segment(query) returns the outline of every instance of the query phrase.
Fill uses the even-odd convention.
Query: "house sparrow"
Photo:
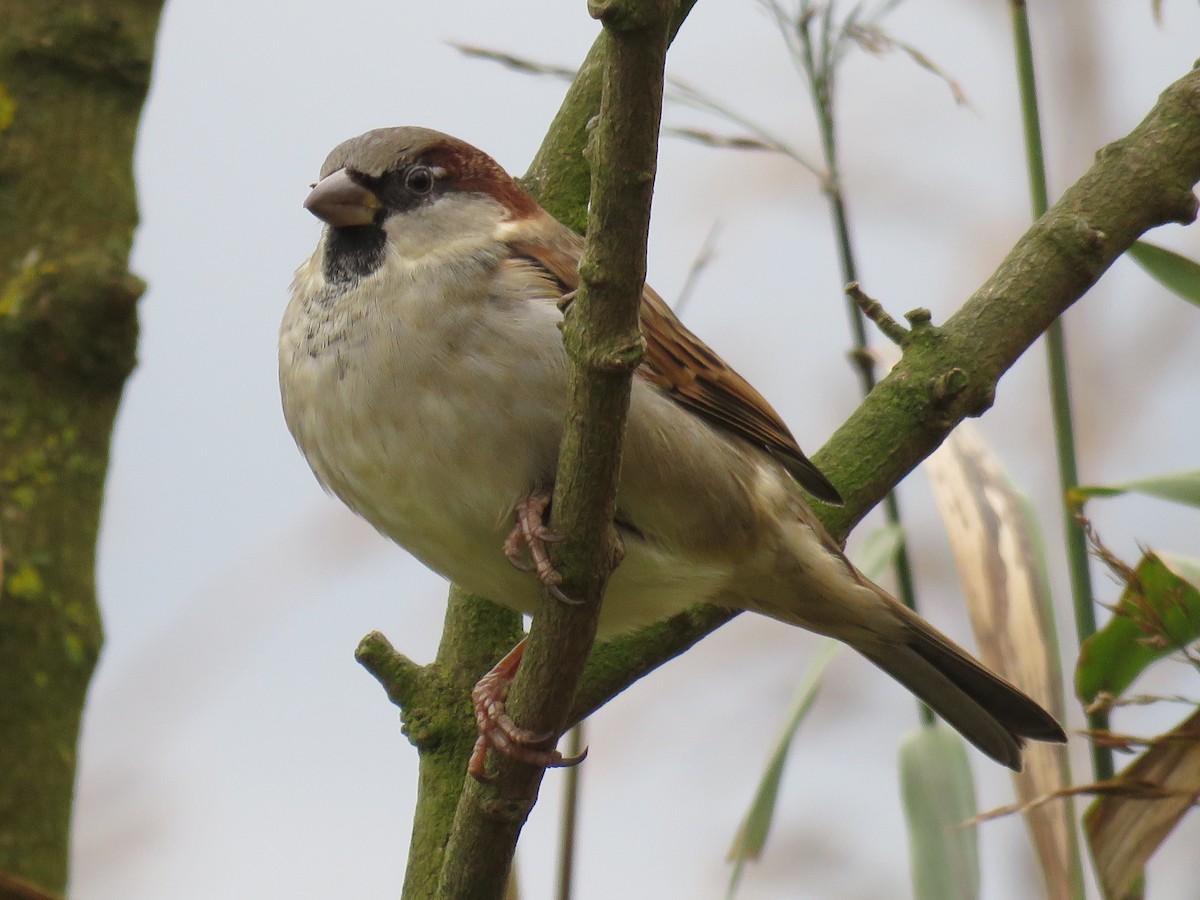
[[[316,251],[296,272],[280,335],[280,388],[287,425],[322,486],[435,571],[470,591],[529,615],[544,585],[556,591],[557,577],[543,544],[554,536],[545,522],[566,411],[568,362],[560,338],[561,307],[578,287],[582,239],[549,214],[488,156],[458,139],[419,127],[377,129],[338,145],[327,158],[304,206],[326,223]],[[615,520],[626,552],[608,584],[598,627],[603,638],[663,619],[699,601],[752,611],[844,641],[913,692],[988,756],[1019,771],[1023,739],[1065,742],[1063,730],[1037,703],[994,674],[854,568],[809,508],[802,490],[825,502],[840,503],[838,492],[807,458],[769,403],[675,317],[659,296],[646,286],[640,315],[647,353],[633,380]],[[568,762],[507,720],[502,701],[521,657],[519,646],[482,681],[474,696],[482,735],[471,769],[478,774],[488,745],[543,765]]]

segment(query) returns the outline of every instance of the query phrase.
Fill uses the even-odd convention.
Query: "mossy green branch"
[[[826,525],[842,537],[895,484],[924,458],[964,416],[981,414],[990,405],[999,378],[1054,318],[1078,299],[1139,233],[1167,221],[1190,221],[1195,212],[1191,189],[1200,177],[1200,77],[1194,71],[1167,90],[1145,122],[1102,154],[1091,171],[1017,245],[991,279],[944,326],[935,326],[923,310],[909,316],[910,331],[903,335],[905,357],[816,457],[848,498],[845,509],[821,509]],[[598,707],[637,679],[684,650],[733,616],[728,610],[700,605],[671,620],[597,648],[589,661],[570,718],[574,722]],[[525,182],[562,221],[581,222],[589,170],[582,153],[597,91],[593,82],[573,89]],[[462,762],[444,769],[441,783],[422,777],[422,791],[442,800],[461,785]],[[485,814],[511,818],[525,815],[529,802],[516,799],[488,804]],[[586,65],[578,80],[595,79],[600,68]],[[413,849],[409,873],[428,856]],[[471,670],[475,678],[488,667],[482,663]],[[508,647],[498,646],[489,663]]]
[[[603,20],[608,37],[602,109],[588,148],[594,163],[588,233],[580,266],[581,288],[564,321],[564,342],[571,364],[569,413],[555,481],[554,524],[563,537],[556,554],[565,592],[588,610],[546,599],[540,605],[511,704],[517,716],[527,711],[527,726],[536,731],[560,730],[593,637],[604,586],[621,553],[613,526],[621,445],[632,376],[645,352],[638,321],[646,267],[646,245],[656,163],[669,3],[612,2],[588,7]]]
[[[522,184],[554,215],[582,232],[587,219],[588,198],[591,188],[590,167],[584,153],[589,124],[599,112],[607,35],[602,31],[581,67]],[[432,897],[450,830],[453,805],[464,785],[463,775],[471,744],[423,746],[410,724],[405,726],[421,751],[420,785],[404,891],[404,897]],[[443,704],[444,715],[457,716],[455,727],[474,740],[474,719],[466,702],[471,685],[520,638],[520,616],[467,595],[455,588],[451,592],[442,644],[434,665],[445,672],[463,673],[460,697]],[[435,675],[434,667],[419,667],[398,655],[379,637],[369,635],[359,647],[359,659],[405,709],[406,723],[425,718],[430,713],[416,697],[426,697],[418,683]],[[696,0],[682,0],[672,11],[670,34],[675,35]]]
[[[0,794],[0,870],[57,894],[67,885],[68,841],[76,771],[76,745],[83,704],[103,638],[94,582],[95,549],[112,426],[126,376],[134,367],[137,332],[136,305],[144,286],[128,270],[128,256],[137,219],[132,167],[134,139],[148,84],[161,4],[151,1],[135,4],[89,0],[71,4],[10,0],[0,5],[0,332],[0,535],[5,568],[0,583]]]
[[[588,201],[591,189],[590,169],[584,153],[588,140],[588,127],[600,109],[603,67],[608,35],[602,30],[582,63],[542,144],[521,181],[523,187],[539,200],[540,204],[557,219],[581,234],[586,230]],[[698,0],[681,0],[672,12],[668,39],[672,41]]]
[[[911,315],[902,360],[813,458],[847,499],[844,508],[819,507],[818,513],[833,535],[843,537],[883,496],[936,448],[954,426],[967,416],[978,416],[990,407],[1001,377],[1060,314],[1077,301],[1142,233],[1161,224],[1193,222],[1198,204],[1192,190],[1200,179],[1200,69],[1194,69],[1162,93],[1156,106],[1131,133],[1102,150],[1092,168],[1026,232],[983,286],[941,327],[930,322],[926,311]],[[728,611],[699,606],[670,622],[596,648],[583,678],[572,719],[577,720],[732,617]]]
[[[581,234],[586,229],[588,200],[591,187],[590,171],[584,152],[587,142],[588,123],[593,119],[600,107],[603,67],[607,43],[606,33],[601,32],[579,69],[549,130],[521,183],[551,215]]]
[[[619,553],[612,525],[622,437],[632,374],[639,362],[642,343],[638,323],[659,128],[668,27],[674,4],[668,1],[616,0],[588,7],[605,24],[604,75],[600,117],[588,140],[592,174],[587,239],[581,264],[582,286],[564,326],[564,341],[571,363],[569,412],[555,484],[554,523],[563,538],[556,555],[565,593],[581,603],[570,605],[542,597],[509,705],[518,724],[535,731],[561,733],[596,629],[601,595]],[[544,770],[512,760],[499,758],[492,782],[467,784],[460,801],[438,891],[442,898],[501,898],[519,833],[534,803]]]
[[[422,668],[396,652],[382,635],[373,633],[362,640],[355,656],[385,688],[391,701],[401,706],[404,731],[419,753],[420,762],[417,803],[402,897],[427,899],[435,894],[467,764],[477,734],[469,697],[476,679],[521,638],[520,619],[509,610],[452,588],[441,641],[435,662]]]

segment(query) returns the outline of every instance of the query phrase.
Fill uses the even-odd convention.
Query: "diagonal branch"
[[[590,167],[585,152],[589,123],[600,109],[603,61],[607,50],[608,32],[602,30],[580,67],[541,145],[521,183],[551,215],[581,233],[585,231],[591,182]],[[697,0],[678,0],[671,12],[668,41],[674,39]]]
[[[927,311],[912,312],[902,359],[813,459],[836,482],[846,501],[844,508],[821,507],[820,517],[835,536],[843,536],[896,484],[929,455],[964,417],[981,415],[991,405],[999,379],[1060,314],[1077,301],[1142,233],[1161,224],[1193,222],[1198,206],[1192,189],[1200,179],[1200,67],[1167,88],[1152,111],[1130,134],[1102,149],[1091,169],[1021,238],[986,283],[941,327],[930,324]],[[678,618],[598,647],[589,663],[571,718],[578,720],[733,617],[734,612],[699,605]]]

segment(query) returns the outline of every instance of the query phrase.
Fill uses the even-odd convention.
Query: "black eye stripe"
[[[394,212],[408,210],[428,202],[446,186],[440,179],[445,173],[442,169],[418,162],[388,171],[377,177],[355,172],[355,179],[374,192],[388,209]]]

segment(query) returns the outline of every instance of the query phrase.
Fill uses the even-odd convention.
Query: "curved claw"
[[[545,543],[556,543],[562,541],[564,537],[551,529],[547,526],[539,526],[535,531],[534,536],[539,540]]]
[[[572,598],[566,595],[557,585],[551,584],[545,584],[548,593],[557,601],[569,606],[575,606],[582,605],[585,601]]]
[[[518,501],[514,508],[515,524],[503,544],[503,551],[510,564],[523,571],[534,571],[553,599],[566,604],[575,605],[580,601],[576,601],[564,594],[559,587],[563,579],[550,560],[545,544],[562,540],[561,536],[545,524],[544,515],[551,502],[551,492],[544,487],[532,491]],[[523,553],[528,552],[528,560]]]
[[[567,757],[557,750],[541,750],[515,745],[503,749],[481,735],[477,739],[468,766],[469,774],[477,780],[484,782],[491,781],[493,777],[486,772],[486,755],[489,748],[493,748],[509,757],[528,764],[545,768],[570,767],[581,763],[588,755],[587,747],[578,755]]]
[[[503,543],[503,552],[507,559],[513,567],[526,572],[533,571],[534,567],[521,553],[524,549],[523,536],[519,526],[515,526]]]
[[[511,758],[530,764],[550,768],[576,765],[586,757],[587,750],[576,756],[566,757],[551,746],[557,737],[552,733],[535,732],[518,726],[506,712],[505,704],[511,684],[522,658],[524,645],[523,640],[479,681],[472,692],[472,697],[479,734],[468,764],[468,772],[479,781],[489,780],[486,770],[486,757],[489,748]]]

